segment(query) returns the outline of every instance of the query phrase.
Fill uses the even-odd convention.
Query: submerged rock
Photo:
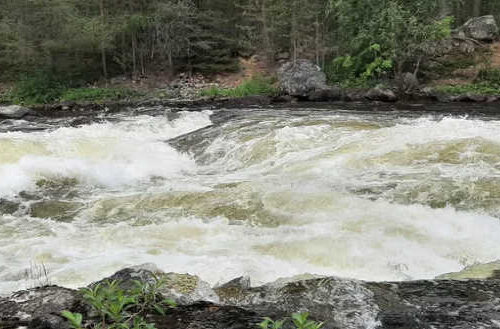
[[[29,114],[32,112],[30,109],[17,105],[12,105],[10,106],[0,106],[0,118],[16,119],[20,119]]]
[[[3,199],[0,199],[0,215],[3,214],[11,215],[12,214],[16,212],[19,208],[19,203]]]
[[[153,264],[145,264],[123,269],[117,272],[108,278],[102,280],[91,285],[92,286],[96,284],[108,281],[118,280],[122,289],[129,290],[136,287],[136,280],[143,282],[153,283],[157,280],[161,280],[164,284],[159,291],[165,298],[173,299],[179,304],[187,304],[202,300],[216,303],[220,301],[217,295],[208,283],[202,280],[197,276],[187,274],[169,273],[165,273]]]
[[[497,261],[484,264],[480,264],[469,266],[459,272],[446,273],[435,278],[444,280],[449,279],[455,280],[472,279],[500,279],[500,261]]]
[[[79,212],[77,211],[85,205],[79,202],[56,201],[54,200],[46,200],[44,201],[39,201],[32,204],[30,208],[30,215],[33,217],[56,220],[54,221],[68,222],[74,219],[75,215]]]
[[[289,62],[283,65],[278,71],[279,88],[281,93],[292,96],[299,97],[308,97],[311,92],[327,89],[326,76],[319,67],[308,60],[301,59],[294,62]]]

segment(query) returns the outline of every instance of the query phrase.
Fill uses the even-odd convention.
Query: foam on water
[[[9,197],[30,189],[37,193],[37,180],[65,177],[76,178],[86,193],[75,198],[84,205],[70,224],[31,217],[22,211],[0,217],[0,293],[26,287],[30,282],[22,278],[30,263],[44,263],[50,269],[50,280],[55,283],[76,287],[98,279],[128,265],[151,262],[168,271],[194,273],[214,284],[242,275],[250,275],[256,285],[278,278],[306,273],[342,276],[368,280],[399,280],[432,278],[443,273],[458,271],[469,265],[500,259],[500,224],[495,201],[500,174],[500,122],[449,118],[404,119],[366,115],[313,114],[309,117],[271,115],[264,117],[248,112],[247,116],[207,130],[215,136],[194,157],[181,153],[165,143],[166,139],[209,125],[209,113],[185,113],[174,122],[162,117],[136,117],[113,123],[95,124],[78,128],[63,128],[49,132],[0,134],[0,145],[11,154],[0,156],[0,196]]]

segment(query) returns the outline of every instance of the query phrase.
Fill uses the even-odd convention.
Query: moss
[[[461,85],[442,85],[435,87],[436,90],[445,94],[454,95],[472,94],[479,95],[500,95],[500,85],[488,83],[489,82],[476,82],[478,83],[473,83]]]
[[[188,294],[194,292],[198,286],[199,282],[198,277],[187,274],[170,273],[165,275],[164,279],[165,281],[165,287],[172,289],[184,294]]]

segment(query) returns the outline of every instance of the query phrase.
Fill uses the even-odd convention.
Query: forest
[[[296,59],[305,58],[312,60],[324,69],[332,83],[347,81],[356,82],[394,76],[403,71],[414,71],[419,62],[423,43],[446,37],[450,31],[470,18],[487,14],[500,15],[500,1],[493,0],[203,0],[5,0],[0,3],[0,81],[9,82],[21,81],[29,87],[35,85],[44,90],[47,102],[51,100],[50,92],[60,86],[78,87],[93,81],[106,81],[114,76],[123,75],[133,78],[155,74],[173,75],[179,72],[209,74],[239,71],[238,59],[257,54],[273,65],[278,58]]]

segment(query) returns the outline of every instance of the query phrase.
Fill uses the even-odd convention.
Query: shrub
[[[56,101],[61,95],[64,89],[63,85],[55,76],[50,73],[40,71],[29,75],[27,74],[23,75],[15,85],[10,96],[11,101],[15,103],[30,105],[33,104],[42,104]]]
[[[318,322],[309,320],[309,313],[306,312],[302,313],[293,313],[291,319],[296,329],[318,329],[322,328],[323,324],[322,322]],[[267,317],[259,324],[259,328],[264,329],[281,329],[284,325],[286,323],[287,319],[275,321]]]
[[[124,328],[135,329],[155,329],[154,325],[145,321],[146,316],[152,312],[164,315],[167,309],[175,306],[175,302],[163,298],[159,292],[159,290],[166,282],[156,276],[154,282],[149,282],[145,283],[135,280],[136,288],[129,291],[121,288],[119,281],[107,282],[103,284],[98,284],[91,288],[85,288],[81,290],[85,300],[92,308],[98,319],[98,323],[92,328],[99,329],[120,329]],[[73,329],[84,329],[83,316],[79,313],[73,313],[68,311],[64,311],[60,314],[66,318]]]
[[[474,83],[461,85],[445,85],[436,87],[436,90],[446,94],[457,95],[466,94],[489,95],[500,95],[500,85],[491,84],[486,82],[482,82],[478,83]]]
[[[116,100],[138,96],[139,94],[138,92],[127,89],[119,88],[75,88],[71,89],[68,89],[63,92],[59,100],[63,102],[66,101],[85,101],[94,102]]]
[[[218,87],[212,87],[201,91],[200,96],[218,97],[230,97],[234,98],[241,97],[257,95],[272,95],[276,93],[276,89],[273,84],[273,79],[259,76],[250,79],[245,81],[241,84],[234,88],[226,89]]]

